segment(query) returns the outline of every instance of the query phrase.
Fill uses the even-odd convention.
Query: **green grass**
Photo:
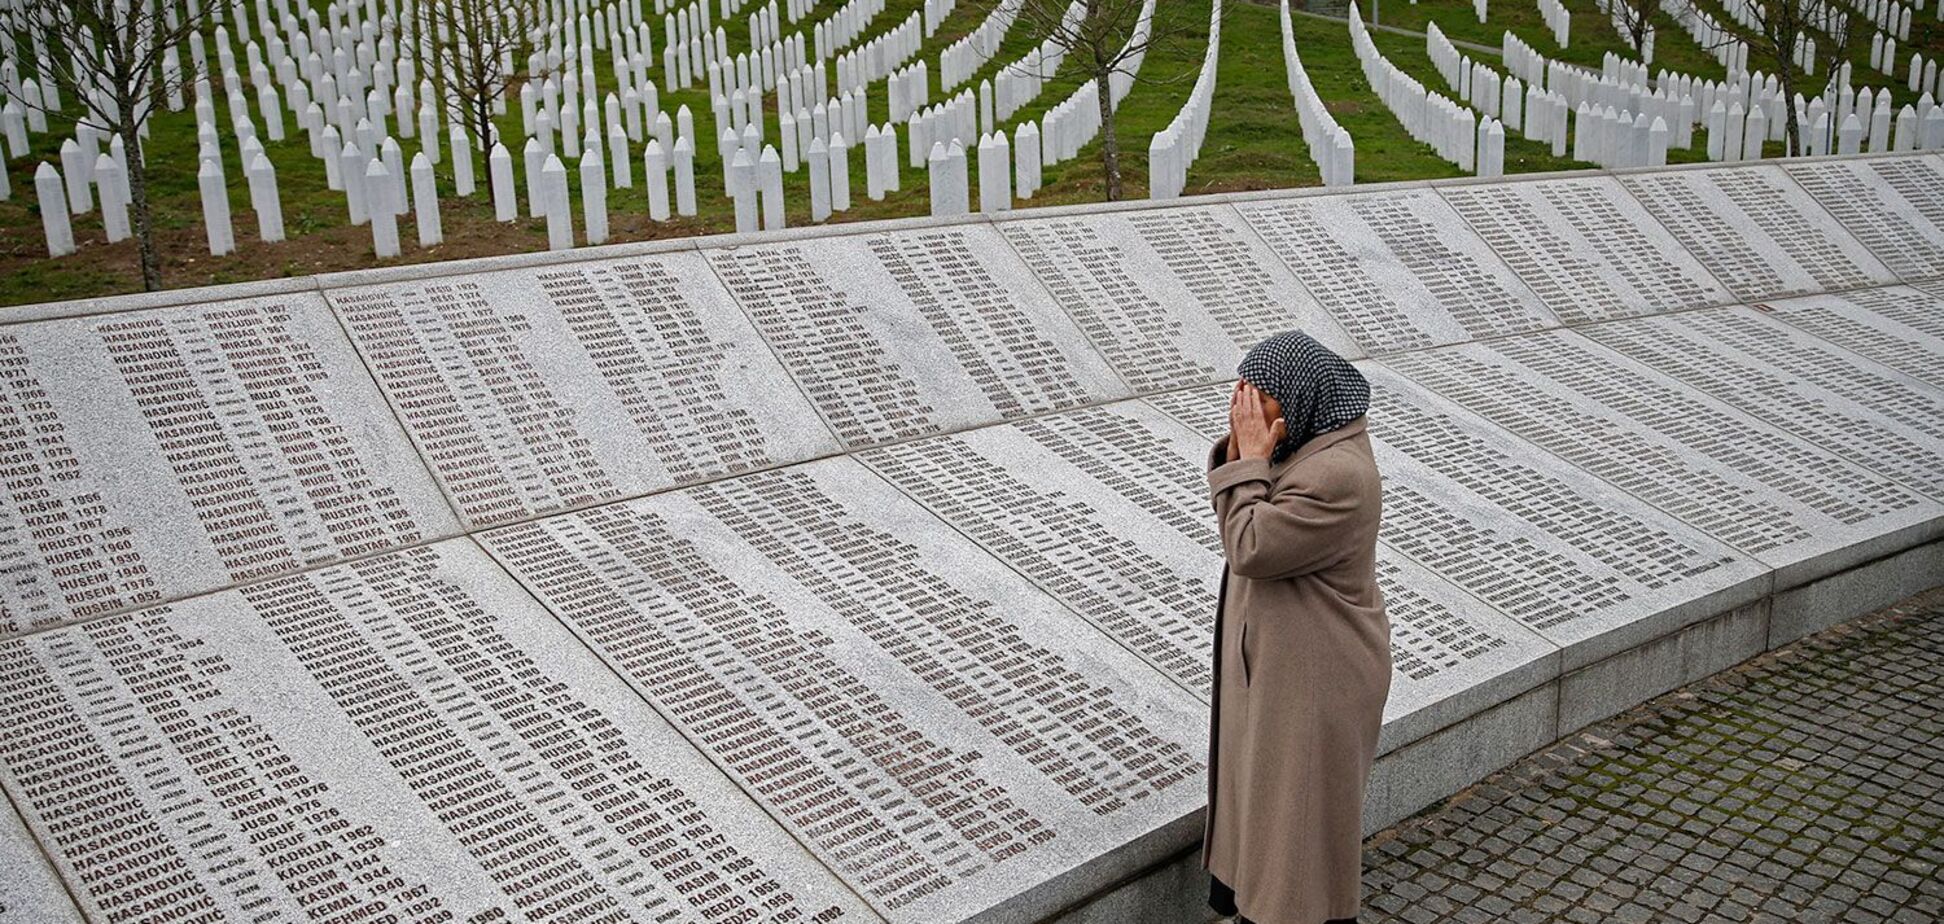
[[[293,118],[286,120],[287,141],[266,145],[278,172],[287,240],[270,246],[259,242],[236,140],[224,130],[225,166],[239,251],[223,257],[208,256],[200,209],[193,114],[187,111],[158,115],[148,145],[149,181],[166,286],[183,287],[357,268],[375,263],[369,227],[348,225],[343,193],[328,190],[323,163],[311,157]],[[1212,123],[1199,160],[1189,169],[1187,194],[1315,185],[1319,175],[1304,146],[1286,83],[1277,6],[1248,0],[1228,0]],[[79,107],[69,99],[67,122],[52,120],[53,131],[32,135],[32,150],[6,162],[14,195],[0,208],[0,305],[108,295],[140,289],[133,241],[106,245],[98,210],[74,219],[79,254],[47,260],[31,175],[41,160],[59,164],[58,147]],[[1333,114],[1354,138],[1359,183],[1458,176],[1460,171],[1411,137],[1370,90],[1352,53],[1345,23],[1297,14],[1292,25],[1308,73]],[[1209,0],[1161,0],[1161,15],[1179,25],[1178,34],[1154,49],[1116,116],[1125,196],[1147,195],[1147,143],[1184,105],[1206,53]],[[1496,47],[1507,28],[1547,54],[1596,68],[1605,49],[1627,52],[1592,0],[1567,0],[1575,18],[1572,48],[1556,49],[1529,0],[1495,0],[1488,23],[1479,25],[1464,0],[1391,1],[1381,8],[1383,23],[1418,30],[1434,20],[1452,39]],[[722,168],[706,129],[712,120],[705,86],[662,93],[662,107],[671,114],[686,104],[697,118],[699,215],[659,223],[649,220],[639,145],[631,148],[634,188],[608,191],[610,242],[733,231],[733,207],[720,193]],[[462,200],[453,191],[449,161],[439,169],[445,244],[419,249],[411,215],[400,217],[401,263],[539,250],[547,246],[544,221],[523,217],[507,224],[494,221],[483,155],[473,153],[479,192]],[[866,197],[860,138],[852,150],[852,209],[830,218],[837,223],[929,214],[926,173],[908,166],[900,125],[900,191],[877,203]],[[1106,188],[1098,137],[1074,158],[1045,168],[1042,188],[1026,206],[1100,201]],[[1656,64],[1717,78],[1721,68],[1669,20],[1660,23]],[[1048,81],[1040,95],[1001,125],[1010,134],[1067,97],[1087,79],[1076,56]],[[1385,55],[1429,86],[1445,90],[1425,53],[1424,39],[1379,30],[1372,34]],[[977,26],[991,10],[992,0],[963,0],[918,53],[935,67],[939,51]],[[1510,133],[1505,169],[1517,172],[1587,167]],[[975,88],[1043,40],[1022,17],[1005,36],[1000,51],[963,86]],[[789,225],[809,224],[807,170],[784,176]],[[1937,55],[1944,32],[1928,14],[1918,14],[1911,45]],[[875,35],[903,21],[922,0],[890,0],[868,30]],[[1891,85],[1901,104],[1910,96],[1905,85],[1867,69],[1867,46],[1854,74],[1861,85]],[[503,137],[521,139],[516,83],[499,126]],[[733,51],[747,47],[747,14],[721,21]],[[884,84],[871,85],[870,120],[879,125],[889,116]],[[776,143],[778,131],[772,96],[763,127],[766,141]],[[594,70],[611,87],[608,53],[597,49]],[[795,28],[805,31],[837,8],[829,2]],[[1702,160],[1700,142],[1691,151],[1670,151],[1672,161]],[[577,163],[569,163],[569,183],[579,204]],[[418,139],[400,139],[408,165]],[[217,98],[218,123],[229,124],[225,101]],[[577,211],[576,241],[586,243]],[[1503,71],[1495,55],[1483,55],[1485,62]],[[933,86],[933,103],[946,97]]]

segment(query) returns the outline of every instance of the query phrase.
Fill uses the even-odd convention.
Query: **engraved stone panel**
[[[1265,238],[1310,292],[1364,349],[1377,354],[1556,326],[1559,321],[1434,192],[1421,188],[1383,192],[1325,196],[1243,205],[1239,208],[1249,224]]]
[[[21,722],[0,739],[3,780],[97,919],[214,917],[235,920],[495,920],[868,921],[876,918],[467,540],[453,540],[0,643],[0,704]]]
[[[1206,707],[851,459],[840,457],[769,471],[493,531],[484,544],[566,624],[887,917],[912,922],[960,921],[1199,808],[1205,796]]]
[[[675,254],[440,278],[331,291],[328,295],[431,466],[468,520],[477,525],[498,523],[836,451],[836,443],[698,255]]]
[[[1108,357],[1124,379],[1138,391],[1164,389],[1231,376],[1243,352],[1265,337],[1299,327],[1346,357],[1362,354],[1234,211],[1223,207],[1180,207],[1046,218],[1021,213],[998,226],[1044,285]]]
[[[1556,331],[1395,356],[1385,361],[1422,385],[1776,568],[1778,587],[1785,588],[1868,558],[1884,544],[1921,541],[1935,532],[1940,506],[1894,483],[1705,396],[1571,332]]]
[[[1848,159],[1788,165],[1787,172],[1867,248],[1907,282],[1944,275],[1944,166],[1931,157],[1897,157],[1891,158]]]
[[[19,818],[4,800],[0,798],[0,924],[78,924],[83,920]]]
[[[1440,194],[1562,320],[1571,323],[1647,314],[1728,302],[1731,295],[1612,178],[1564,179],[1453,186],[1440,189]]]
[[[1224,559],[1206,483],[1209,440],[1139,402],[1126,402],[872,451],[864,460],[949,522],[1206,701],[1211,681],[1213,619]],[[1474,703],[1467,693],[1510,672],[1523,673],[1553,652],[1553,646],[1380,545],[1378,574],[1392,625],[1393,689],[1387,704],[1386,748],[1446,724],[1498,700]]]
[[[1581,332],[1596,341],[1823,448],[1828,449],[1936,498],[1944,498],[1944,392],[1805,334],[1748,307],[1731,307],[1587,326]]]
[[[1366,420],[1384,486],[1381,542],[1497,608],[1564,650],[1567,670],[1761,594],[1763,567],[1690,526],[1505,434],[1376,363],[1358,364],[1372,385],[1372,408]],[[1206,427],[1225,427],[1225,395],[1210,391],[1173,393],[1155,401]],[[1711,608],[1688,605],[1712,595],[1721,596]]]
[[[1761,166],[1630,174],[1620,178],[1651,213],[1720,281],[1740,299],[1747,300],[1827,291],[1895,282],[1890,270],[1836,224],[1819,204],[1775,166]]]
[[[852,447],[984,424],[1127,394],[1104,361],[989,227],[973,226],[846,236],[707,251],[717,272],[840,438]]]
[[[8,502],[0,506],[0,636],[163,600],[451,534],[459,526],[319,296],[295,295],[0,326],[0,481]]]
[[[1837,295],[1816,296],[1768,303],[1775,316],[1807,332],[1935,386],[1944,387],[1944,284],[1930,283],[1934,289],[1898,287],[1854,290]]]

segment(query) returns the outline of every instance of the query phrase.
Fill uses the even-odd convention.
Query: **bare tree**
[[[1849,15],[1826,0],[1769,0],[1765,3],[1747,3],[1740,18],[1720,21],[1725,34],[1720,46],[1740,42],[1748,44],[1750,66],[1776,76],[1786,112],[1786,142],[1791,153],[1803,152],[1801,117],[1794,104],[1795,97],[1818,73],[1834,81],[1841,66],[1852,58],[1854,33]]]
[[[1660,0],[1603,0],[1601,7],[1608,15],[1615,29],[1631,48],[1645,60],[1645,44],[1653,26],[1653,19]]]
[[[76,123],[122,139],[127,159],[126,179],[144,289],[154,291],[163,285],[154,241],[141,139],[142,124],[154,114],[167,93],[179,92],[186,81],[180,65],[164,68],[165,56],[210,20],[206,10],[192,13],[194,6],[178,10],[175,0],[20,0],[11,27],[17,40],[32,40],[36,47],[35,65],[43,83],[51,82],[63,96],[77,100],[82,109]],[[59,117],[43,100],[25,99],[23,103]]]
[[[459,103],[457,114],[480,152],[489,152],[494,141],[493,119],[514,80],[518,54],[524,46],[521,25],[523,10],[520,3],[498,3],[493,0],[438,0],[417,4],[420,15],[416,28],[427,30],[437,72],[436,78]],[[515,61],[515,67],[508,68],[508,61]]]
[[[1106,178],[1108,200],[1119,200],[1123,193],[1119,140],[1114,114],[1118,103],[1112,90],[1116,75],[1127,81],[1160,82],[1138,75],[1145,57],[1152,51],[1169,45],[1188,27],[1182,2],[1166,0],[999,0],[1020,4],[1020,18],[1034,32],[1065,51],[1066,59],[1079,66],[1096,83],[1102,138],[1101,159]],[[1069,15],[1069,8],[1079,11],[1079,15]]]

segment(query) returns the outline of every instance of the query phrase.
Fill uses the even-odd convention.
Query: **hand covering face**
[[[1350,363],[1301,330],[1289,330],[1264,339],[1248,351],[1237,366],[1238,375],[1279,402],[1287,433],[1272,452],[1270,463],[1278,463],[1316,435],[1336,429],[1367,413],[1371,389],[1365,377]]]

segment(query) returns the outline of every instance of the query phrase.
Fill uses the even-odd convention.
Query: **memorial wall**
[[[1369,429],[1385,484],[1379,558],[1396,666],[1369,817],[1396,819],[1482,771],[1725,658],[1691,634],[1845,575],[1908,592],[1944,582],[1944,571],[1881,566],[1944,535],[1944,156],[1890,156],[1260,194],[810,230],[324,277],[311,286],[37,307],[0,332],[0,675],[0,924],[70,920],[985,922],[1048,920],[1197,846],[1205,791],[1211,623],[1224,560],[1204,477],[1241,351],[1268,334],[1299,326],[1355,361],[1374,387]],[[1531,714],[1538,724],[1453,771],[1439,743]]]

